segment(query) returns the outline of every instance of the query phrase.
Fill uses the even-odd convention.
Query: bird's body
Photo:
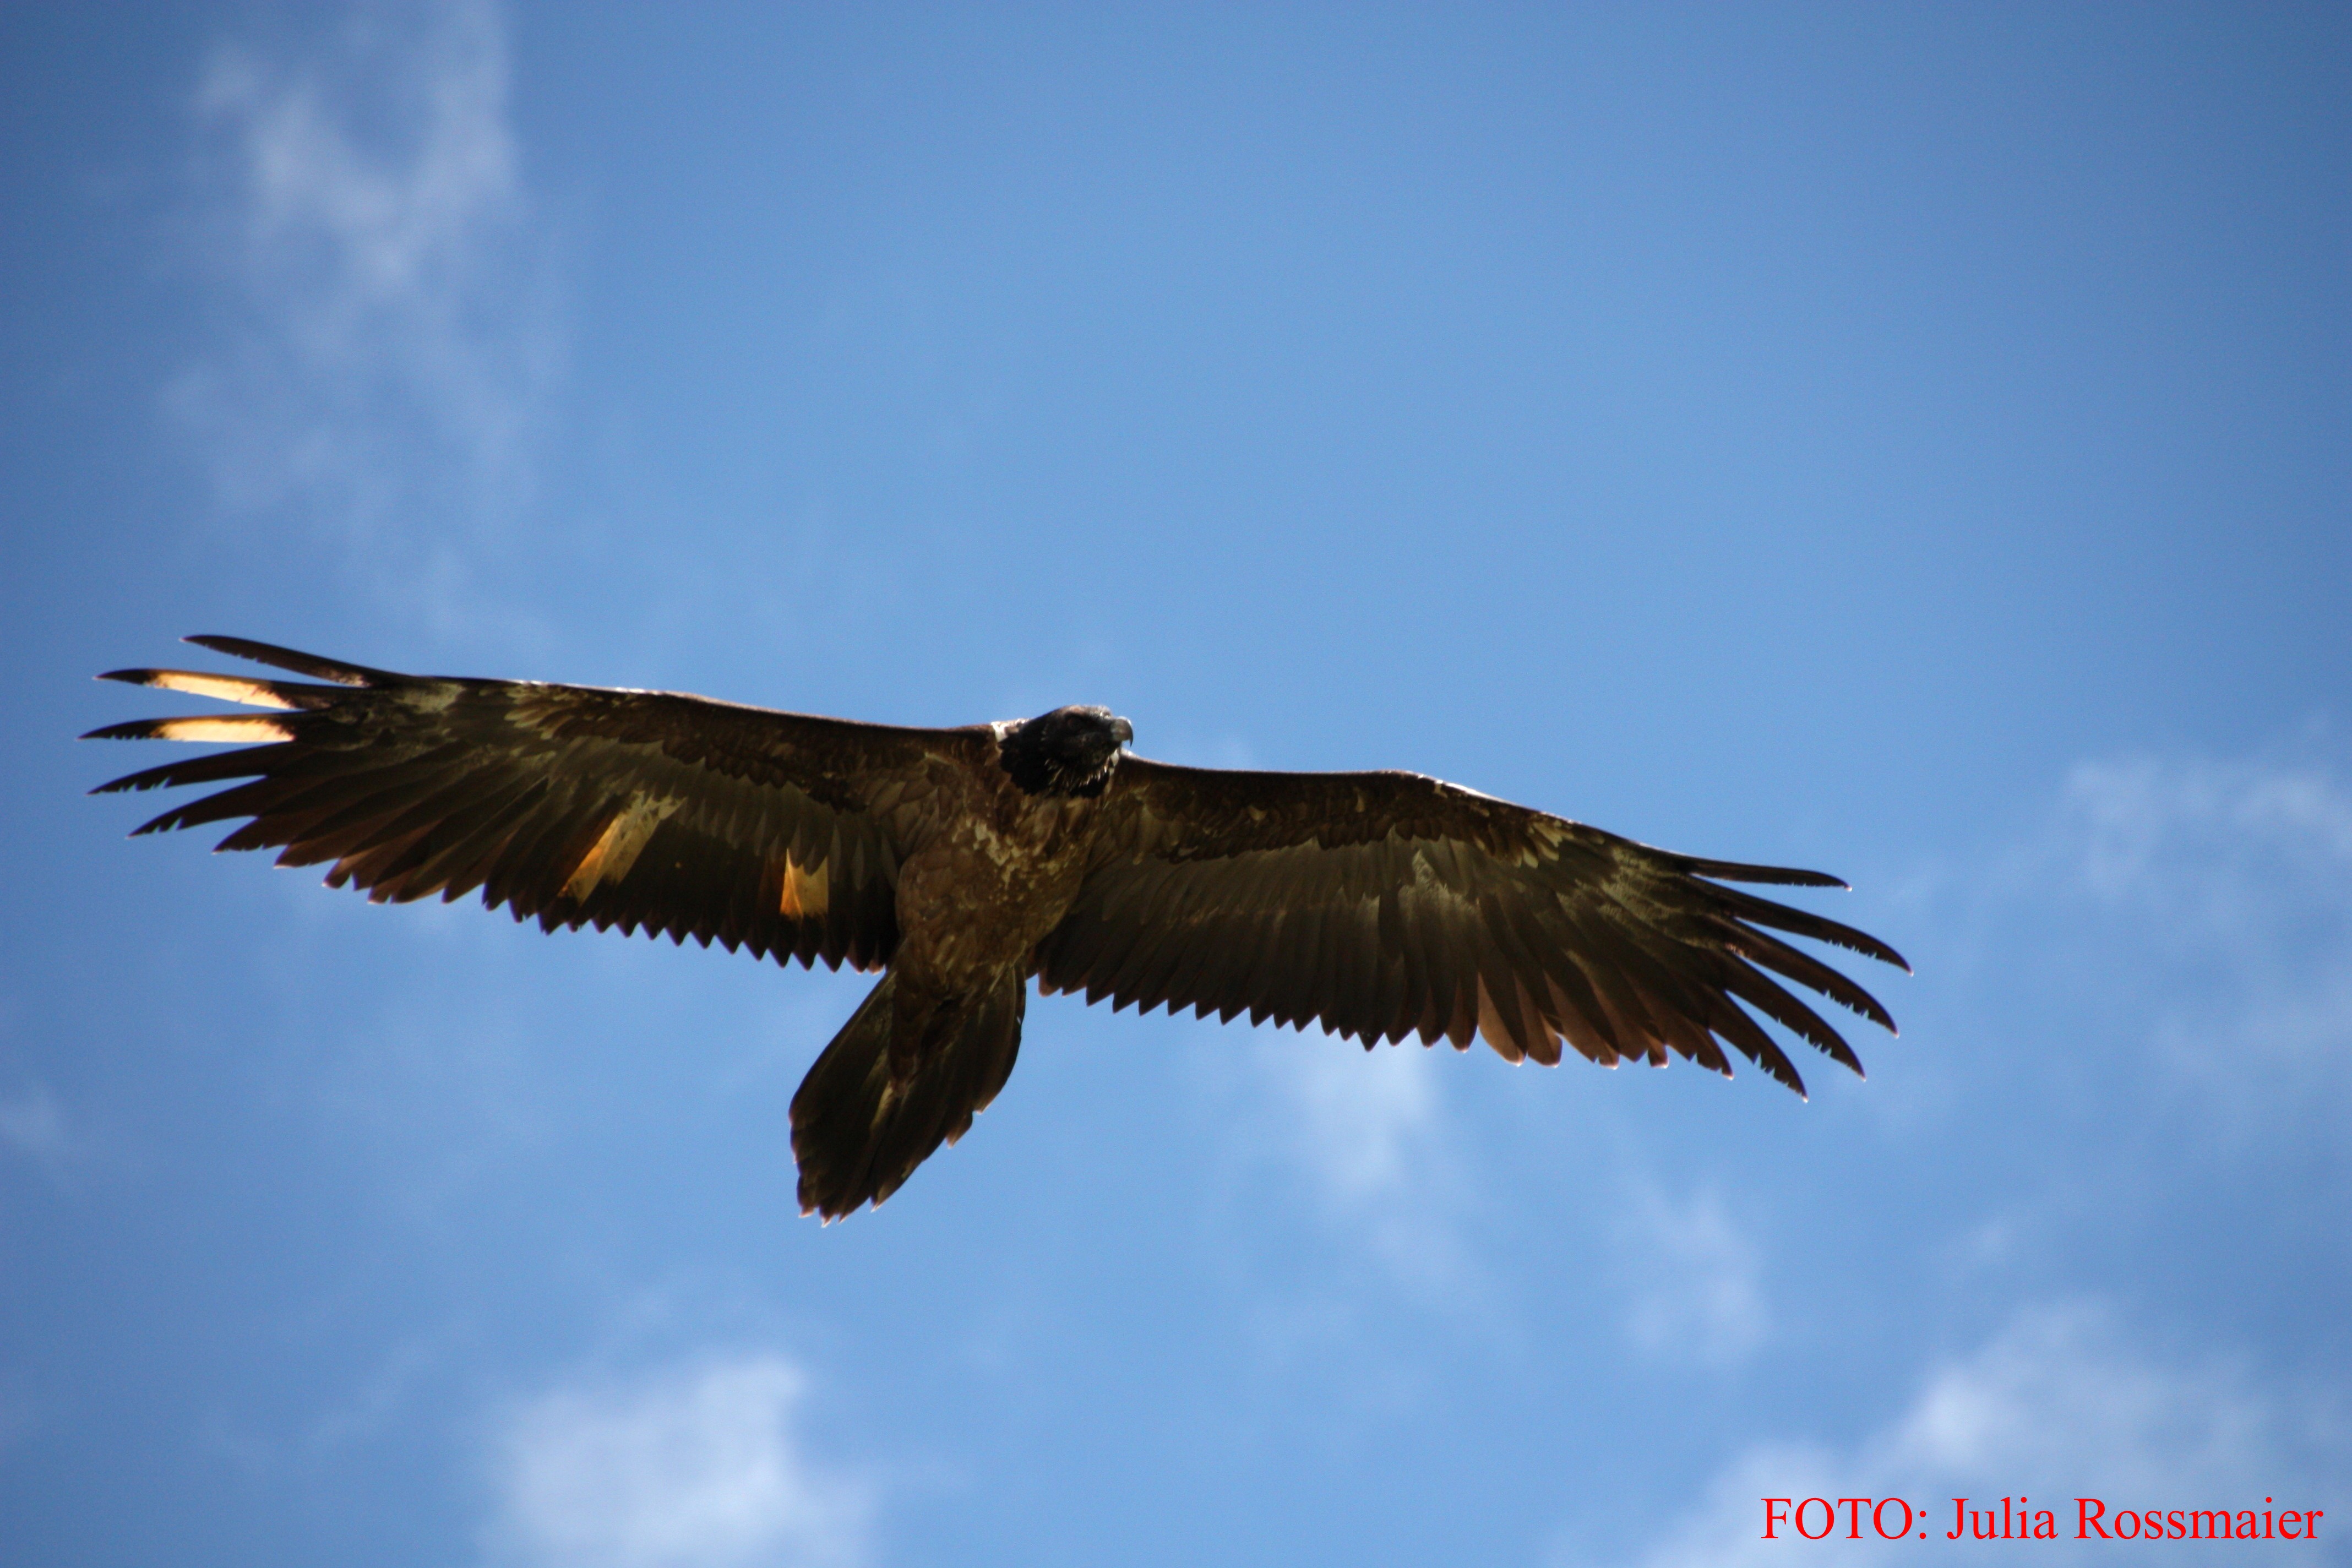
[[[1719,885],[1725,881],[1839,885],[1820,874],[1680,857],[1414,773],[1260,773],[1178,767],[1128,754],[1132,728],[1100,708],[1065,708],[1029,721],[929,731],[815,718],[665,693],[398,675],[234,638],[190,640],[311,676],[323,685],[142,668],[109,678],[279,710],[281,715],[190,717],[110,726],[97,736],[260,742],[117,779],[104,790],[249,780],[155,817],[141,832],[249,816],[223,848],[279,847],[281,864],[331,864],[328,880],[392,901],[473,892],[545,926],[594,924],[887,973],[811,1069],[792,1111],[803,1208],[834,1218],[887,1197],[940,1143],[959,1138],[1012,1071],[1031,978],[1045,992],[1328,1028],[1364,1041],[1485,1037],[1506,1058],[1557,1063],[1565,1046],[1601,1064],[1680,1054],[1728,1075],[1721,1040],[1801,1090],[1793,1065],[1741,1003],[1859,1070],[1842,1037],[1763,972],[1791,979],[1892,1028],[1884,1009],[1851,980],[1769,933],[1788,931],[1901,964],[1895,952],[1861,931]]]
[[[908,977],[945,977],[992,969],[1018,969],[1066,911],[1084,878],[1089,830],[1102,797],[1027,793],[996,762],[996,725],[974,731],[971,761],[962,768],[936,770],[940,826],[900,866],[897,898],[900,938],[892,966]]]

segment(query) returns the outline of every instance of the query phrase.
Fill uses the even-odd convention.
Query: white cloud
[[[2168,763],[2144,758],[2077,765],[2068,779],[2064,799],[2081,841],[2081,869],[2093,887],[2111,897],[2164,895],[2169,889],[2163,864],[2186,851],[2236,861],[2268,851],[2286,853],[2288,867],[2352,866],[2352,798],[2325,772],[2314,767],[2249,762]]]
[[[856,1563],[865,1558],[869,1489],[853,1475],[808,1459],[793,1421],[806,1384],[795,1364],[773,1352],[755,1352],[689,1366],[633,1385],[561,1388],[514,1411],[497,1442],[494,1472],[502,1505],[490,1539],[494,1562],[583,1568],[780,1568]]]
[[[2109,920],[2088,937],[2109,947],[2084,955],[2109,972],[2122,1006],[2140,1008],[2160,1060],[2241,1130],[2260,1116],[2339,1115],[2345,1100],[2341,1066],[2352,1047],[2352,795],[2322,767],[2261,762],[2133,762],[2081,765],[2068,781],[2057,858],[2075,891]]]
[[[45,1170],[53,1171],[64,1162],[74,1147],[62,1109],[46,1089],[37,1086],[21,1094],[0,1099],[0,1143]]]
[[[2119,1547],[2074,1542],[2077,1496],[2103,1499],[2110,1514],[2125,1509],[2262,1509],[2269,1496],[2282,1508],[2328,1507],[2341,1492],[2323,1479],[2340,1473],[2340,1444],[2221,1363],[2172,1364],[2132,1343],[2105,1310],[2074,1304],[2028,1310],[1978,1352],[1931,1371],[1907,1409],[1849,1449],[1793,1442],[1759,1445],[1732,1461],[1706,1489],[1705,1500],[1638,1560],[1648,1568],[1720,1568],[1790,1561],[1793,1552],[1836,1563],[1913,1561],[1925,1550],[1939,1560],[1977,1561],[2030,1552],[2036,1561],[2105,1560]],[[1762,1539],[1765,1498],[1898,1498],[1928,1512],[1905,1541],[1880,1541],[1865,1509],[1855,1542],[1842,1516],[1834,1544]],[[2059,1539],[2036,1542],[1948,1541],[1957,1496],[1971,1499],[1971,1508],[2021,1496],[2055,1515]],[[2258,1549],[2263,1562],[2316,1562],[2320,1554],[2273,1541]],[[2168,1542],[2166,1558],[2196,1561],[2200,1548]],[[2221,1549],[2243,1562],[2251,1549],[2235,1543]],[[1892,1509],[1884,1518],[1890,1531],[1903,1521]]]
[[[449,537],[509,519],[527,488],[529,446],[556,353],[546,268],[532,254],[517,147],[506,113],[508,68],[502,22],[492,5],[457,0],[410,13],[368,10],[347,18],[332,45],[295,59],[270,59],[247,47],[222,47],[212,56],[195,100],[207,137],[206,223],[225,293],[225,329],[214,351],[171,386],[168,404],[212,471],[223,506],[368,549],[402,583],[436,578],[446,595],[463,558]],[[399,544],[439,534],[441,545]]]
[[[1767,1334],[1768,1314],[1761,1281],[1761,1252],[1711,1189],[1701,1188],[1678,1204],[1656,1184],[1639,1186],[1619,1211],[1618,1241],[1631,1287],[1625,1319],[1628,1334],[1640,1348],[1658,1355],[1686,1355],[1711,1365],[1737,1363],[1760,1345]]]
[[[1460,1308],[1487,1303],[1492,1289],[1466,1247],[1460,1223],[1466,1173],[1444,1117],[1438,1080],[1454,1052],[1412,1042],[1372,1048],[1312,1029],[1302,1034],[1269,1027],[1252,1031],[1251,1058],[1258,1070],[1234,1089],[1248,1096],[1251,1110],[1239,1125],[1244,1155],[1255,1162],[1270,1157],[1304,1175],[1307,1192],[1323,1218],[1372,1257],[1397,1285],[1425,1305]]]
[[[1368,1052],[1353,1043],[1311,1032],[1304,1037],[1286,1030],[1258,1030],[1252,1041],[1282,1094],[1289,1149],[1330,1202],[1349,1205],[1392,1201],[1413,1185],[1432,1156],[1439,1104],[1429,1051],[1417,1047],[1379,1047]]]

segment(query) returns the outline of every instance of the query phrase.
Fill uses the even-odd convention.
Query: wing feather
[[[246,781],[173,806],[138,830],[149,833],[246,817],[221,848],[277,848],[281,865],[328,865],[327,879],[390,902],[471,893],[551,930],[586,924],[742,947],[782,960],[874,967],[896,949],[896,868],[924,829],[928,763],[943,757],[966,763],[984,747],[986,731],[908,730],[772,711],[675,694],[403,675],[241,639],[199,637],[197,645],[309,676],[310,683],[172,669],[114,670],[108,679],[272,710],[268,716],[151,720],[105,727],[97,738],[253,739],[266,742],[152,767],[100,785],[99,793]]]
[[[1728,1076],[1729,1047],[1801,1094],[1801,1079],[1764,1024],[1778,1026],[1859,1072],[1861,1064],[1843,1037],[1773,977],[1810,989],[1891,1030],[1888,1013],[1861,984],[1772,932],[1814,940],[1907,968],[1890,946],[1849,926],[1724,885],[1730,881],[1814,888],[1844,886],[1822,873],[1678,856],[1415,774],[1290,774],[1183,768],[1125,758],[1103,800],[1094,858],[1076,902],[1034,954],[1041,987],[1139,1005],[1324,1027],[1364,1041],[1446,1038],[1461,1048],[1481,1035],[1507,1059],[1558,1063],[1567,1047],[1597,1063],[1680,1056]]]

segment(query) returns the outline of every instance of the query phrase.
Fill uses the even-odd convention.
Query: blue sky
[[[0,597],[16,647],[0,778],[14,831],[0,984],[0,1557],[106,1564],[1479,1563],[1644,1568],[1990,1556],[1940,1536],[1953,1496],[2134,1508],[2325,1508],[2336,1536],[2263,1561],[2352,1562],[2352,27],[2324,7],[642,8],[13,7],[1,16]],[[1559,1069],[1038,1002],[1007,1093],[884,1209],[825,1229],[795,1217],[785,1105],[866,982],[610,937],[545,937],[470,906],[382,909],[188,838],[125,840],[140,804],[81,793],[141,759],[69,736],[171,705],[87,677],[178,658],[191,632],[236,633],[398,668],[660,687],[863,719],[950,724],[1107,702],[1164,759],[1287,768],[1412,767],[1691,853],[1828,868],[1855,887],[1806,901],[1893,941],[1918,973],[1869,975],[1905,1032],[1858,1040],[1867,1083],[1808,1059],[1809,1104],[1747,1074]],[[1794,1547],[1759,1541],[1763,1497],[1852,1494],[1937,1504],[1936,1540]]]

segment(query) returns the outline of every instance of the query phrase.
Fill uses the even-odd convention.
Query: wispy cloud
[[[1261,1030],[1252,1037],[1261,1060],[1282,1092],[1288,1147],[1330,1203],[1350,1205],[1391,1200],[1412,1186],[1431,1155],[1438,1114],[1437,1088],[1425,1050],[1400,1048],[1363,1050],[1351,1043],[1313,1033],[1304,1037],[1282,1030]]]
[[[2225,1364],[2173,1363],[2136,1344],[2109,1310],[2075,1303],[2028,1309],[1977,1352],[1930,1370],[1909,1405],[1886,1426],[1848,1448],[1793,1442],[1758,1445],[1729,1464],[1706,1489],[1704,1500],[1639,1561],[1650,1568],[1737,1568],[1737,1564],[1784,1563],[1807,1542],[1762,1539],[1763,1498],[1894,1498],[1942,1511],[1913,1525],[1913,1538],[1881,1542],[1865,1510],[1859,1542],[1849,1539],[1842,1518],[1832,1559],[1838,1563],[1913,1561],[1922,1549],[1915,1531],[1928,1528],[1933,1554],[1967,1562],[2030,1550],[2037,1561],[2106,1560],[2116,1546],[2074,1542],[2074,1498],[2099,1496],[2110,1508],[2261,1508],[2269,1495],[2289,1507],[2326,1506],[2336,1489],[2319,1489],[2341,1457],[2305,1415]],[[1984,1501],[2021,1496],[2064,1519],[2057,1542],[1948,1542],[1955,1496]],[[2265,1545],[2263,1561],[2312,1562],[2319,1556],[2276,1542]],[[2197,1561],[2192,1546],[2167,1543],[2166,1554]]]
[[[1446,1063],[1415,1042],[1366,1051],[1357,1043],[1316,1032],[1263,1028],[1251,1032],[1248,1084],[1232,1086],[1249,1100],[1249,1113],[1236,1126],[1242,1148],[1253,1162],[1275,1161],[1300,1173],[1320,1216],[1369,1252],[1396,1285],[1428,1306],[1483,1300],[1480,1274],[1459,1226],[1466,1173],[1444,1117],[1438,1080]]]
[[[2345,1105],[2340,1066],[2352,1047],[2352,791],[2315,763],[2138,760],[2081,765],[2069,780],[2056,842],[2058,866],[2074,893],[2113,929],[2089,933],[2119,985],[2139,998],[2156,1055],[2215,1109],[2227,1108],[2240,1125],[2257,1111],[2288,1114],[2316,1106],[2332,1115]]]
[[[694,1363],[638,1383],[560,1388],[513,1411],[496,1444],[493,1476],[501,1503],[489,1544],[495,1563],[600,1568],[837,1568],[866,1558],[870,1491],[859,1478],[808,1458],[793,1423],[806,1381],[795,1363],[769,1351]]]
[[[2200,1144],[2242,1150],[2252,1137],[2277,1145],[2338,1141],[2352,1088],[2339,1066],[2352,1048],[2352,791],[2340,761],[2310,743],[2249,757],[2130,756],[2086,761],[2071,769],[2037,828],[1958,872],[1921,879],[1916,924],[1942,929],[1920,1007],[1923,1040],[1965,1037],[1966,1056],[1924,1058],[1912,1079],[1927,1096],[1906,1100],[1901,1075],[1871,1100],[1897,1115],[1918,1116],[1995,1079],[1983,1068],[2073,1077],[2135,1107],[2122,1125],[2190,1126]],[[1974,1077],[1966,1082],[1938,1068],[1966,1060]]]
[[[0,1098],[0,1144],[46,1172],[55,1174],[75,1147],[63,1109],[46,1089],[37,1085],[18,1094]]]
[[[2163,865],[2185,847],[2200,849],[2208,857],[2239,863],[2286,850],[2285,868],[2306,868],[2294,880],[2323,867],[2352,865],[2352,798],[2328,772],[2314,765],[2202,760],[2174,762],[2140,758],[2079,764],[2068,778],[2064,799],[2081,847],[2080,870],[2094,888],[2111,897],[2142,897],[2168,890],[2171,881]]]
[[[328,44],[290,58],[228,46],[212,54],[194,101],[205,134],[204,225],[224,307],[215,346],[171,385],[168,405],[212,473],[221,504],[234,516],[269,520],[314,545],[331,542],[402,585],[463,575],[464,546],[513,516],[528,491],[530,444],[557,355],[556,314],[543,252],[536,247],[507,106],[508,61],[500,16],[479,0],[455,0],[411,13],[373,8],[350,14]]]
[[[1630,1288],[1624,1321],[1629,1336],[1642,1350],[1663,1356],[1685,1356],[1714,1366],[1738,1362],[1759,1347],[1766,1337],[1769,1317],[1761,1279],[1762,1251],[1712,1189],[1702,1187],[1679,1202],[1654,1183],[1637,1186],[1619,1209],[1617,1244]]]

